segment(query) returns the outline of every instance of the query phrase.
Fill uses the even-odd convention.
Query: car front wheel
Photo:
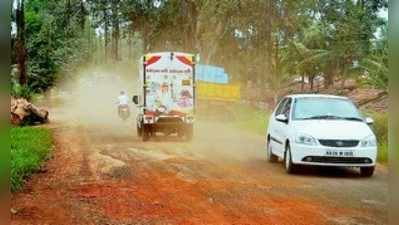
[[[284,156],[284,166],[287,173],[291,174],[295,173],[297,168],[295,164],[292,163],[292,157],[291,152],[289,144],[286,148],[286,150]]]
[[[370,167],[362,167],[360,168],[361,176],[364,177],[370,177],[374,174],[375,168],[374,166]]]

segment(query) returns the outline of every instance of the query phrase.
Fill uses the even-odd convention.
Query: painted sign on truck
[[[191,139],[193,132],[193,128],[195,105],[195,56],[191,54],[176,52],[149,53],[140,59],[139,83],[139,90],[141,90],[141,94],[135,97],[134,101],[139,105],[139,112],[137,116],[137,125],[138,135],[142,137],[144,141],[157,133],[172,134],[176,134],[187,139]]]

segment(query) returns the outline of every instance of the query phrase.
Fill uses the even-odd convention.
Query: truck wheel
[[[144,125],[142,128],[142,141],[145,142],[149,140],[150,136],[150,132],[149,127]]]
[[[364,177],[371,177],[373,175],[375,168],[374,166],[370,167],[362,167],[360,168],[361,176]]]
[[[188,127],[187,125],[186,131],[186,135],[185,133],[186,139],[186,141],[191,141],[193,137],[193,127],[194,126],[190,125]]]
[[[180,140],[184,140],[185,136],[185,129],[181,128],[179,128],[176,130],[177,134],[177,135]]]
[[[137,124],[136,127],[137,135],[140,137],[142,137],[143,132],[142,129],[143,131],[142,127],[140,128]]]

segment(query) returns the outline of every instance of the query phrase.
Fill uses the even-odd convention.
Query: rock
[[[11,214],[15,215],[15,214],[19,213],[17,212],[19,211],[13,208],[10,209]]]

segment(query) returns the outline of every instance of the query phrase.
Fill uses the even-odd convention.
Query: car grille
[[[329,163],[343,163],[352,164],[350,163],[357,164],[368,164],[372,163],[372,160],[370,158],[362,157],[336,157],[318,156],[308,156],[302,159],[304,160],[301,161],[308,162]]]
[[[321,145],[329,147],[354,147],[358,146],[359,142],[358,140],[334,140],[324,139],[320,139],[319,141]]]

